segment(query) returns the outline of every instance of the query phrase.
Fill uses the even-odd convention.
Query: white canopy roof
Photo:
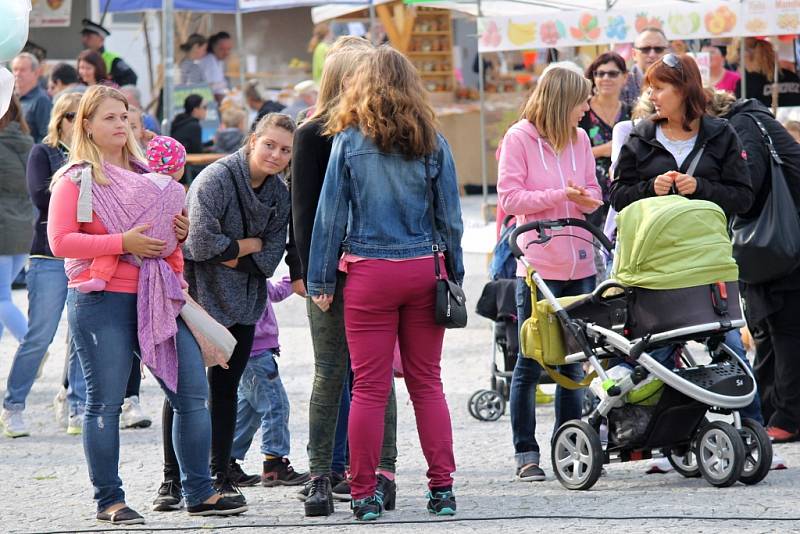
[[[653,6],[654,0],[608,0],[610,7],[605,0],[482,0],[480,4],[482,17],[504,17],[535,14],[549,11],[584,10],[603,10],[609,7],[626,8],[649,7]],[[351,13],[357,12],[367,7],[333,3],[322,5],[312,8],[312,20],[316,23],[345,16]],[[478,17],[478,2],[474,0],[457,1],[453,0],[439,1],[416,2],[417,5],[423,5],[456,11]],[[680,2],[696,4],[703,0],[676,0]],[[374,4],[388,3],[393,0],[374,0]],[[665,3],[676,3],[675,0]]]

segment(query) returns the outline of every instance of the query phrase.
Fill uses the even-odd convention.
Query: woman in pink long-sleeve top
[[[120,91],[104,86],[93,86],[83,96],[77,113],[69,162],[55,176],[49,211],[48,237],[53,254],[65,258],[68,277],[68,321],[87,384],[87,399],[83,430],[85,454],[97,504],[97,520],[114,524],[141,524],[145,519],[125,504],[125,496],[118,473],[119,455],[119,415],[133,358],[141,354],[139,339],[141,326],[137,310],[140,277],[172,251],[165,250],[165,242],[146,235],[150,224],[112,233],[107,229],[117,227],[123,210],[135,209],[142,195],[158,197],[158,193],[146,188],[158,188],[142,174],[148,171],[127,121],[128,103]],[[164,294],[154,295],[152,300],[166,302],[166,308],[150,308],[155,317],[167,312],[164,323],[174,322],[172,361],[165,362],[165,368],[176,367],[177,385],[155,375],[176,412],[175,438],[189,513],[197,515],[229,515],[243,512],[247,508],[219,496],[212,487],[208,463],[210,444],[210,419],[207,407],[207,387],[203,361],[198,345],[185,325],[173,310],[179,309],[183,298],[171,291],[177,282],[176,273],[155,267],[154,287],[163,288]],[[74,288],[88,279],[90,259],[106,255],[124,255],[103,291],[81,293]],[[185,221],[178,221],[174,230],[178,240],[184,239],[189,231]]]
[[[500,207],[508,214],[516,217],[518,226],[536,219],[583,218],[601,205],[601,190],[596,180],[595,163],[587,133],[577,127],[588,106],[591,84],[575,65],[553,64],[546,70],[525,106],[522,119],[510,128],[504,137],[499,156],[499,174],[497,186]],[[570,227],[552,233],[557,237],[544,246],[526,246],[531,239],[524,233],[518,240],[526,258],[547,282],[548,286],[557,297],[587,293],[594,288],[596,273],[591,235],[585,230]],[[518,479],[526,481],[545,480],[545,474],[539,466],[539,447],[535,437],[535,390],[542,369],[537,362],[520,354],[513,373],[510,396],[510,411]],[[582,392],[565,390],[558,386],[556,394],[556,429],[563,422],[580,417]],[[518,261],[516,295],[519,323],[531,315],[531,293],[525,281],[526,268]],[[574,380],[582,374],[579,364],[560,366],[561,372]]]

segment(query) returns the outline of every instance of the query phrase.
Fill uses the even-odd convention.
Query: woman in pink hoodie
[[[587,134],[577,126],[588,107],[591,84],[576,66],[570,63],[556,63],[546,69],[524,108],[521,120],[511,127],[505,136],[500,151],[497,189],[500,208],[508,214],[516,216],[518,226],[533,220],[571,217],[582,219],[602,205],[600,188],[596,179],[595,162]],[[526,247],[531,238],[526,235],[520,236],[518,242],[527,259],[537,270],[557,297],[589,293],[594,287],[596,273],[591,235],[583,229],[569,227],[561,231],[553,231],[554,238],[546,244]],[[542,370],[537,361],[519,355],[513,374],[510,396],[510,409],[518,479],[527,481],[544,480],[546,475],[539,466],[539,447],[535,437],[535,390]],[[582,391],[571,391],[558,387],[555,395],[556,429],[565,421],[580,418]],[[531,312],[531,294],[525,282],[526,268],[518,261],[516,300],[520,325]],[[582,371],[578,363],[559,367],[562,373],[576,380],[581,379]]]

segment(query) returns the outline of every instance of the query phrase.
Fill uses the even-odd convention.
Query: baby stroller
[[[558,479],[568,489],[587,490],[597,482],[604,463],[633,461],[665,455],[678,473],[688,477],[700,475],[714,486],[723,487],[736,483],[757,484],[768,474],[772,456],[771,442],[759,423],[739,417],[737,409],[749,405],[757,391],[751,370],[723,343],[725,332],[745,326],[738,298],[738,270],[733,262],[724,213],[714,203],[671,196],[639,200],[618,215],[619,233],[612,277],[587,296],[556,299],[520,249],[516,238],[533,230],[537,237],[526,241],[526,246],[546,244],[568,226],[586,229],[609,251],[612,245],[600,230],[580,219],[539,220],[516,227],[509,239],[514,255],[527,265],[532,292],[537,287],[545,299],[534,303],[532,318],[525,321],[520,339],[524,354],[534,356],[550,374],[553,365],[588,361],[601,387],[601,399],[587,421],[570,420],[557,429],[551,444],[552,465]],[[684,346],[690,342],[701,342],[709,351],[711,362],[700,366],[688,350],[682,350],[681,365],[671,369],[655,359],[659,349]],[[659,395],[647,393],[654,401],[649,407],[635,403],[647,383],[661,385]],[[620,378],[611,378],[605,368],[625,361],[633,370]],[[733,424],[706,419],[708,412],[733,416]],[[600,442],[601,423],[608,422],[608,441]]]
[[[515,295],[516,275],[516,261],[511,252],[508,239],[516,226],[510,223],[514,216],[508,214],[503,221],[499,240],[494,250],[490,270],[491,281],[485,285],[476,307],[476,312],[494,322],[492,352],[490,367],[490,389],[479,389],[468,400],[468,412],[479,421],[496,421],[504,414],[509,397],[511,380],[519,348],[517,315]]]

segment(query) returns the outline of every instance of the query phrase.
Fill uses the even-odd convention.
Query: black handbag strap
[[[432,231],[432,253],[434,261],[435,279],[441,279],[441,275],[439,263],[439,249],[438,240],[439,236],[436,224],[435,211],[435,203],[433,185],[433,177],[430,171],[430,158],[426,155],[424,163],[425,167],[427,191],[428,204]]]
[[[747,117],[754,121],[761,133],[771,157],[777,165],[782,165],[783,162],[776,150],[771,137],[763,124],[754,114],[748,113],[743,113],[742,115]]]

